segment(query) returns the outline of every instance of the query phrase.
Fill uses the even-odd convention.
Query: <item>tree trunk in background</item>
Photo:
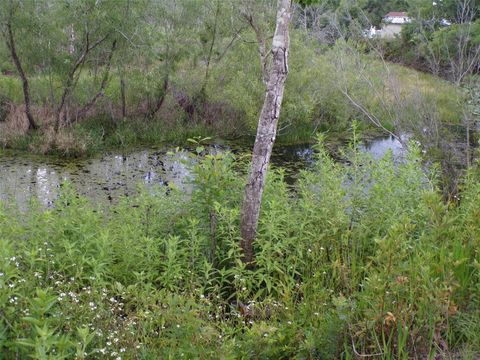
[[[30,102],[29,85],[28,80],[21,64],[20,60],[16,51],[15,43],[12,28],[10,21],[6,24],[8,37],[7,46],[10,51],[12,59],[22,81],[24,98],[25,106],[25,113],[27,117],[29,124],[29,130],[37,129],[37,126],[35,122],[31,113],[30,106]]]
[[[122,119],[124,120],[127,116],[126,101],[125,86],[125,82],[123,72],[121,73],[120,84],[121,103]]]
[[[278,122],[284,90],[284,86],[288,71],[289,33],[288,27],[291,17],[291,0],[280,0],[276,23],[276,28],[272,44],[272,65],[269,73],[265,97],[259,120],[253,152],[252,163],[245,191],[241,214],[241,223],[240,227],[241,237],[240,245],[243,251],[243,262],[252,263],[254,259],[253,244],[257,229],[261,203],[268,167],[276,134]]]
[[[168,71],[163,80],[162,86],[157,90],[156,97],[155,105],[151,107],[148,110],[145,116],[145,119],[153,119],[157,113],[161,108],[163,104],[167,94],[169,83],[169,74]]]

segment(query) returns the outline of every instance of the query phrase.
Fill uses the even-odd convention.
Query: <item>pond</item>
[[[0,155],[0,201],[11,201],[16,203],[21,209],[25,209],[31,199],[37,199],[44,207],[51,207],[58,196],[62,183],[67,180],[71,182],[77,191],[94,202],[108,204],[123,196],[130,196],[136,193],[139,183],[148,187],[157,184],[165,185],[171,183],[184,190],[189,191],[188,179],[190,175],[188,164],[195,160],[188,151],[171,152],[169,148],[156,149],[150,148],[124,153],[110,153],[97,158],[60,160],[46,157],[23,155]],[[291,146],[276,146],[272,155],[272,163],[277,166],[283,166],[287,171],[287,181],[293,182],[295,173],[311,165],[314,160],[314,151],[311,144]],[[388,150],[392,150],[394,157],[399,158],[404,153],[401,144],[393,138],[383,137],[367,141],[360,147],[364,151],[370,153],[377,159],[383,156]],[[240,152],[249,150],[241,146],[209,145],[206,150],[211,153],[227,151]]]

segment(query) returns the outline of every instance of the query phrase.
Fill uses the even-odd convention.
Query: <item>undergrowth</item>
[[[232,154],[208,155],[194,167],[193,191],[189,197],[173,188],[142,191],[136,198],[126,198],[108,210],[95,207],[66,184],[53,209],[45,210],[33,202],[29,211],[22,214],[5,203],[0,209],[0,350],[4,358],[65,359],[193,359],[351,359],[366,355],[387,359],[458,357],[474,359],[480,352],[480,290],[479,219],[480,184],[474,170],[467,176],[459,205],[445,204],[437,190],[435,175],[425,176],[417,149],[412,149],[405,162],[395,164],[390,154],[377,163],[353,146],[343,155],[350,160],[348,166],[334,162],[319,144],[316,166],[302,173],[293,190],[285,183],[281,168],[269,173],[255,248],[255,266],[247,269],[242,262],[239,246],[239,211],[244,180]]]

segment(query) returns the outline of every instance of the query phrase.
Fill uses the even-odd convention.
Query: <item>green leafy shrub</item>
[[[256,266],[247,269],[242,262],[239,246],[239,208],[244,180],[241,161],[229,154],[204,156],[201,141],[196,140],[198,160],[192,169],[192,191],[187,195],[172,187],[141,191],[137,197],[126,198],[110,209],[95,208],[66,184],[53,209],[45,210],[33,204],[27,213],[20,213],[7,203],[0,206],[0,350],[5,357],[60,358],[218,358],[333,359],[376,354],[385,358],[429,357],[439,354],[478,354],[479,298],[478,210],[479,187],[475,171],[468,176],[460,205],[444,204],[438,192],[434,176],[426,176],[414,146],[405,161],[395,164],[390,154],[378,162],[360,152],[355,135],[353,144],[343,155],[350,160],[348,166],[334,162],[319,142],[315,167],[303,172],[293,190],[285,182],[282,169],[274,169],[268,176],[255,248]]]

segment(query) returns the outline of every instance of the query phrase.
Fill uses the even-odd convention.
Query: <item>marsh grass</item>
[[[120,86],[120,73],[112,68],[107,88],[87,116],[71,126],[67,126],[56,143],[47,129],[51,126],[62,87],[61,79],[54,74],[33,74],[30,79],[34,116],[42,128],[34,138],[26,133],[26,118],[20,111],[23,100],[20,81],[13,75],[0,75],[0,97],[13,105],[10,126],[0,123],[0,141],[2,146],[30,151],[75,156],[100,152],[113,146],[138,146],[177,140],[182,137],[206,135],[228,139],[254,136],[263,97],[264,87],[259,76],[260,70],[257,61],[257,49],[247,44],[240,44],[225,55],[224,60],[212,68],[211,76],[204,91],[205,102],[190,119],[179,104],[179,96],[193,104],[201,89],[205,69],[200,64],[192,69],[189,61],[180,62],[175,72],[171,74],[171,84],[162,107],[153,119],[147,120],[145,116],[149,103],[155,102],[152,91],[157,87],[158,76],[133,66],[122,74],[124,78],[127,116],[123,119]],[[367,117],[348,101],[342,91],[344,87],[350,89],[351,95],[369,112],[382,121],[384,127],[391,131],[413,132],[431,125],[425,122],[434,118],[441,124],[461,124],[464,99],[456,87],[443,80],[394,64],[386,64],[371,56],[352,52],[348,44],[339,43],[334,47],[318,54],[317,45],[294,31],[289,73],[279,126],[278,140],[285,144],[313,142],[317,131],[328,131],[339,136],[349,129],[353,121],[362,121],[364,129],[374,129]],[[85,68],[80,74],[74,91],[69,98],[67,108],[70,121],[75,122],[77,110],[87,103],[98,86],[92,70]],[[12,132],[9,128],[21,126],[22,132]],[[337,64],[340,57],[344,63]]]

